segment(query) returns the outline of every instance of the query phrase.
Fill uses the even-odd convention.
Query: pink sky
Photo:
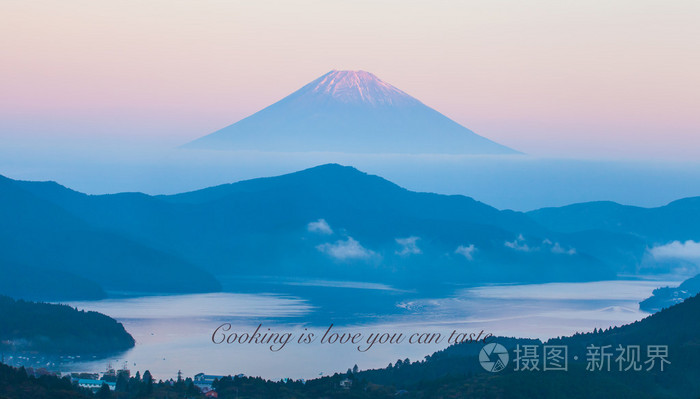
[[[700,2],[695,0],[657,1],[406,1],[181,1],[6,1],[0,4],[0,142],[45,137],[80,140],[84,138],[124,136],[181,143],[221,128],[278,100],[331,69],[364,69],[376,75],[480,134],[527,153],[547,156],[697,158],[700,152]]]

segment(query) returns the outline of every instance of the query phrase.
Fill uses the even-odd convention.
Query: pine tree
[[[144,391],[146,395],[148,395],[152,394],[153,390],[153,379],[151,373],[147,369],[144,373],[143,378],[143,382],[145,386],[143,391]]]

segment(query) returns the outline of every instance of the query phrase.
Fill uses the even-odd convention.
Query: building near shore
[[[78,385],[82,388],[90,389],[95,393],[100,390],[103,384],[107,385],[112,392],[116,389],[116,382],[108,382],[103,380],[87,379],[78,379]]]

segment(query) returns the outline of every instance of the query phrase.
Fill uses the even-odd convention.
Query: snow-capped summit
[[[478,135],[448,118],[409,95],[366,71],[338,71],[334,70],[322,76],[281,100],[248,117],[220,130],[185,145],[186,148],[269,151],[274,152],[322,152],[440,154],[513,154],[518,152]]]
[[[395,87],[383,81],[373,74],[365,71],[341,71],[333,70],[307,85],[300,90],[300,94],[313,96],[318,95],[327,96],[338,101],[348,103],[366,103],[374,105],[388,105],[417,104],[419,101]]]

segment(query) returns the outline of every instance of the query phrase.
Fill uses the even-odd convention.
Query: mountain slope
[[[256,179],[177,195],[153,197],[136,193],[96,196],[78,194],[55,184],[16,182],[24,189],[99,228],[139,242],[166,253],[171,253],[219,276],[269,275],[383,282],[412,289],[445,283],[575,281],[614,278],[615,270],[603,260],[574,249],[573,244],[543,228],[522,213],[498,210],[468,197],[411,192],[381,178],[363,173],[353,168],[330,164],[278,177]]]
[[[26,182],[0,179],[2,213],[6,221],[0,232],[10,250],[0,253],[0,260],[8,264],[23,265],[37,271],[61,272],[80,286],[80,279],[92,281],[107,290],[120,289],[173,292],[174,288],[198,291],[216,290],[214,277],[273,276],[376,282],[410,290],[485,283],[587,281],[614,278],[620,274],[660,270],[664,265],[649,257],[648,250],[662,237],[696,237],[700,231],[693,199],[678,201],[659,209],[634,208],[611,203],[591,203],[524,213],[499,210],[468,197],[412,192],[383,179],[342,165],[329,164],[285,175],[238,182],[175,195],[159,196],[131,193],[92,196],[76,192],[54,183]],[[184,282],[182,276],[197,276]]]
[[[506,369],[498,373],[490,373],[483,370],[479,364],[478,354],[483,345],[472,343],[456,344],[426,357],[426,360],[412,363],[402,362],[388,368],[360,372],[354,378],[410,391],[409,397],[459,397],[466,391],[480,393],[477,397],[512,398],[541,398],[550,397],[563,398],[619,397],[634,398],[697,398],[700,394],[700,380],[696,377],[700,371],[696,358],[700,355],[700,336],[696,333],[700,327],[700,297],[696,296],[635,323],[602,331],[549,340],[544,345],[563,345],[567,347],[568,371],[542,371],[542,361],[539,362],[539,371],[514,371],[515,345],[535,345],[541,357],[543,343],[534,340],[497,337],[489,341],[499,343],[509,351],[510,359]],[[671,363],[661,372],[658,362],[653,370],[645,370],[650,364],[643,364],[644,369],[639,371],[619,371],[615,360],[620,353],[615,351],[618,346],[639,345],[642,350],[640,364],[647,356],[646,345],[668,345],[668,359]],[[587,348],[591,345],[598,347],[610,345],[606,350],[612,354],[610,371],[587,371]]]
[[[4,247],[0,256],[0,270],[11,282],[0,283],[3,293],[30,299],[92,299],[104,296],[103,290],[150,292],[206,292],[220,289],[218,282],[209,274],[170,254],[146,246],[134,240],[104,228],[100,228],[60,205],[61,201],[74,203],[77,208],[85,204],[75,199],[89,199],[89,197],[65,189],[53,183],[41,184],[33,183],[27,184],[0,177],[0,237]],[[22,186],[37,188],[51,194],[71,194],[64,197],[58,196],[55,202],[43,199],[26,190]]]
[[[187,144],[186,148],[250,150],[281,152],[305,152],[314,151],[356,153],[408,153],[461,154],[514,154],[518,152],[478,135],[368,72],[360,71],[331,71],[274,104],[236,123]]]

